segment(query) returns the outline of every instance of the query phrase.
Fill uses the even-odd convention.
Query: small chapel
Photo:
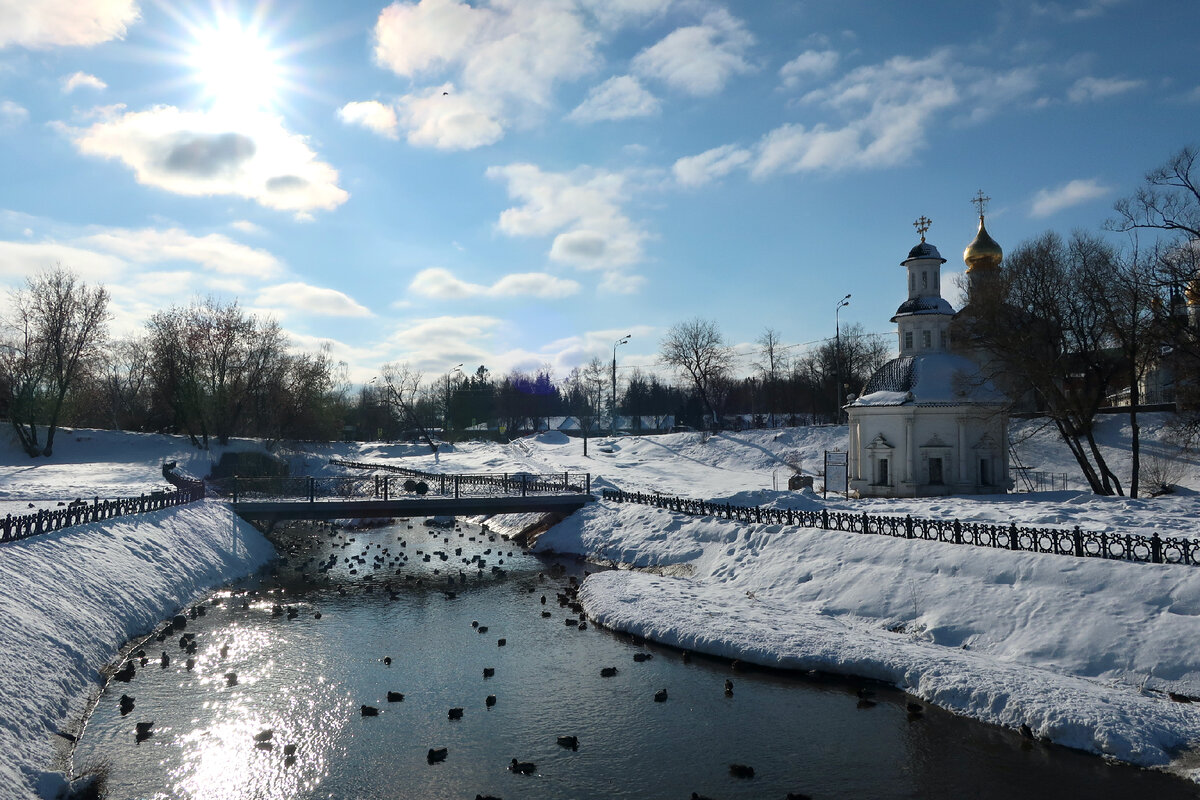
[[[941,266],[947,261],[925,237],[932,221],[923,216],[914,223],[921,240],[900,264],[906,269],[907,295],[890,321],[897,324],[899,355],[875,371],[860,394],[846,405],[849,422],[848,479],[850,492],[862,497],[904,497],[969,494],[1004,493],[1010,488],[1008,465],[1008,397],[983,375],[978,362],[956,350],[950,336],[956,311],[941,295]],[[983,219],[984,200],[981,192],[976,201],[980,209],[978,234],[964,254],[969,280],[979,277],[971,274],[995,271],[1002,257],[999,245],[987,234]]]

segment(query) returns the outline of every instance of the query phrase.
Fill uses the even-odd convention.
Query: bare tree
[[[672,325],[660,345],[660,361],[689,377],[703,404],[710,414],[714,428],[719,427],[717,407],[719,403],[718,389],[726,384],[724,380],[733,367],[733,350],[727,345],[715,322],[698,318]]]
[[[1144,184],[1133,196],[1119,200],[1114,207],[1118,216],[1107,223],[1109,229],[1119,231],[1132,231],[1140,229],[1150,229],[1179,234],[1190,240],[1200,239],[1200,175],[1193,175],[1199,153],[1195,147],[1185,146],[1163,165],[1147,173]]]
[[[399,417],[419,433],[434,454],[438,453],[438,444],[433,438],[419,410],[422,392],[421,384],[422,373],[412,368],[406,363],[387,363],[382,366],[382,373],[389,409],[394,406]]]
[[[759,346],[759,360],[751,365],[761,373],[764,398],[767,406],[769,427],[774,427],[774,414],[779,404],[779,381],[780,371],[786,368],[786,361],[782,347],[780,335],[774,328],[767,327],[755,341]]]
[[[991,284],[989,290],[972,295],[972,305],[976,310],[975,341],[990,355],[1002,373],[1018,391],[1033,391],[1096,494],[1123,494],[1120,481],[1108,465],[1094,438],[1094,418],[1125,372],[1120,355],[1112,346],[1112,328],[1094,294],[1106,284],[1095,284],[1098,275],[1111,268],[1111,253],[1101,241],[1077,232],[1068,243],[1052,231],[1019,245],[1006,260],[1003,276]]]
[[[107,336],[108,294],[103,286],[89,287],[68,270],[58,266],[28,279],[25,288],[12,293],[11,302],[13,317],[6,325],[9,341],[4,344],[4,381],[9,387],[10,419],[23,447],[30,456],[52,455],[53,442],[66,396],[87,370],[98,368]],[[39,445],[37,426],[40,418],[46,429],[45,445]]]

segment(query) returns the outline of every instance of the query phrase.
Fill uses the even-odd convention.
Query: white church
[[[908,296],[890,320],[898,325],[899,356],[884,364],[868,381],[861,395],[846,405],[849,420],[848,475],[850,492],[859,496],[894,497],[1002,493],[1010,488],[1008,465],[1008,400],[983,374],[975,361],[951,351],[950,330],[956,311],[941,295],[941,265],[945,262],[935,246],[924,240],[931,221],[923,216],[914,224],[922,238],[901,264],[906,268]],[[984,229],[981,201],[979,234],[964,253],[969,281],[997,269],[1003,253]]]

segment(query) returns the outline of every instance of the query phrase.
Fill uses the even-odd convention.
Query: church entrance
[[[941,458],[929,458],[929,483],[939,485],[944,483],[943,468],[943,462]]]

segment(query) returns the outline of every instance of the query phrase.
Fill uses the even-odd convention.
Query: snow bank
[[[0,723],[0,798],[35,797],[35,782],[45,791],[62,786],[62,780],[42,773],[53,762],[55,732],[81,714],[89,693],[102,679],[99,669],[116,657],[122,645],[214,587],[251,572],[275,556],[265,538],[218,501],[207,500],[185,506],[81,526],[0,546]]]
[[[1167,691],[1200,697],[1200,568],[1051,556],[863,535],[685,517],[642,506],[604,504],[586,509],[542,536],[536,547],[668,573],[674,578],[623,570],[588,576],[580,596],[587,611],[599,623],[668,644],[770,666],[820,670],[884,680],[956,713],[1012,728],[1027,724],[1037,737],[1144,766],[1166,765],[1181,748],[1200,742],[1200,709],[1168,699]]]

